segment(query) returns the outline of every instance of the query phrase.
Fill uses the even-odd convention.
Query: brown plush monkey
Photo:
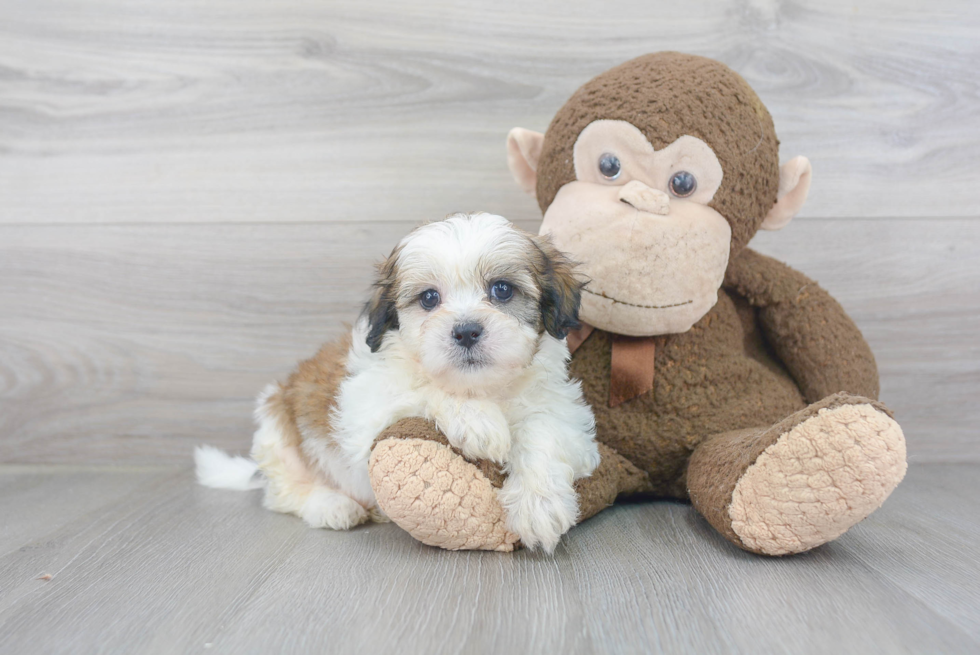
[[[752,552],[776,555],[799,553],[834,539],[880,506],[906,473],[904,436],[888,410],[876,401],[879,388],[874,356],[855,325],[835,300],[808,277],[745,247],[757,230],[783,228],[803,205],[810,182],[810,162],[800,156],[779,167],[778,144],[770,114],[742,77],[717,61],[676,53],[658,53],[634,59],[587,82],[558,113],[544,135],[517,128],[508,137],[508,161],[521,187],[535,193],[544,215],[541,231],[580,263],[589,280],[582,301],[583,330],[570,335],[571,366],[595,412],[603,462],[592,477],[577,483],[582,520],[626,494],[690,499],[699,512],[732,543]],[[451,548],[513,549],[515,541],[493,496],[503,477],[491,464],[465,461],[428,422],[411,418],[390,428],[376,443],[371,462],[372,481],[381,507],[392,519],[425,543]]]

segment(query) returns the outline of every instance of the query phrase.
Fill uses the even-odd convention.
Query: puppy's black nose
[[[453,337],[457,344],[465,348],[471,348],[479,339],[483,331],[483,326],[477,323],[456,324],[453,329]]]

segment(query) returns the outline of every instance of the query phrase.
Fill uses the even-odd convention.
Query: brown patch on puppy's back
[[[351,343],[351,332],[347,331],[343,336],[322,346],[315,356],[300,363],[278,394],[277,405],[291,419],[290,424],[296,425],[306,437],[329,438],[332,433],[331,414],[336,405],[337,392],[341,383],[347,375],[346,362]],[[285,445],[294,446],[302,455],[302,437],[298,432],[289,431],[293,434],[284,434]]]

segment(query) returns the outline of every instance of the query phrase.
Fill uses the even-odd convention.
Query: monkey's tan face
[[[708,205],[721,184],[723,171],[711,147],[696,137],[684,136],[658,152],[637,128],[626,121],[598,120],[584,128],[573,147],[576,180],[563,186],[545,214],[541,234],[550,234],[556,246],[581,263],[580,269],[590,280],[583,293],[580,314],[583,321],[604,330],[632,336],[648,336],[685,332],[714,306],[727,267],[732,233],[728,221]]]

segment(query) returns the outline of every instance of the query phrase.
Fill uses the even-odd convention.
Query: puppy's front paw
[[[508,529],[520,536],[522,543],[531,550],[539,546],[549,553],[553,552],[563,534],[576,524],[579,510],[577,496],[570,482],[552,477],[536,477],[531,479],[527,476],[511,474],[498,493],[498,499],[506,513]]]
[[[511,434],[506,418],[497,404],[483,401],[467,401],[459,405],[451,418],[440,426],[452,445],[460,449],[467,459],[484,459],[502,463],[506,460],[511,446]]]

